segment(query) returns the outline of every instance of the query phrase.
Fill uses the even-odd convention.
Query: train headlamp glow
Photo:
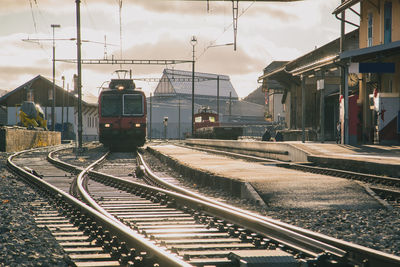
[[[125,89],[126,88],[122,85],[117,85],[116,88],[118,91],[121,91]]]
[[[140,126],[141,125],[137,123],[136,122],[135,127],[139,128]]]
[[[105,124],[104,125],[105,128],[110,128],[111,126],[111,124],[107,123]]]

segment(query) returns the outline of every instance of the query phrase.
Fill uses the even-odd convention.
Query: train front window
[[[121,114],[121,99],[120,95],[104,95],[102,96],[101,109],[101,115],[104,117],[120,116]]]
[[[138,94],[126,94],[124,95],[123,96],[123,114],[126,115],[142,115],[143,113],[143,99],[142,95]]]

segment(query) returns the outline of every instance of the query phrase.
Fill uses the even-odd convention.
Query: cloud
[[[222,47],[212,48],[206,51],[204,54],[196,63],[197,68],[205,72],[209,72],[237,74],[246,74],[254,71],[258,71],[264,67],[264,59],[255,58],[251,56],[242,48],[238,47],[237,52],[233,51],[232,46]],[[154,43],[144,43],[135,45],[123,51],[124,58],[131,59],[172,59],[191,60],[191,54],[192,48],[187,40],[183,40],[168,36],[164,36]],[[155,67],[151,66],[132,66],[142,74],[154,73]],[[105,70],[105,66],[87,65],[87,69],[96,70],[102,72]],[[191,64],[182,64],[182,65],[173,66],[178,69],[191,69]],[[200,56],[200,49],[196,47],[197,53],[197,57]],[[172,67],[170,66],[161,66],[164,67]]]
[[[45,74],[49,73],[48,68],[40,67],[39,66],[33,67],[8,67],[0,66],[0,88],[8,90],[12,90],[16,88],[34,77],[40,74]]]

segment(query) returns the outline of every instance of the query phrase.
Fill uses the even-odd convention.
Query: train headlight
[[[139,128],[141,125],[138,123],[136,123],[135,126],[137,128]]]
[[[104,125],[105,128],[110,128],[111,126],[111,124],[107,123],[105,124]]]
[[[121,91],[125,89],[126,88],[122,85],[117,85],[116,88],[118,91]]]

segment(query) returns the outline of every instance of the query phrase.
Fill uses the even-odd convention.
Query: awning
[[[260,82],[264,79],[272,76],[280,72],[285,72],[285,65],[269,73],[267,73],[263,75],[258,78],[258,82]]]
[[[378,55],[385,56],[389,56],[395,54],[400,54],[400,41],[395,41],[397,42],[393,42],[385,44],[358,49],[346,51],[340,54],[340,59],[344,59],[351,58],[352,62],[358,62],[362,60],[367,60],[373,58],[374,58]]]
[[[356,4],[360,2],[362,0],[347,0],[345,1],[338,7],[331,13],[335,15],[336,15],[351,7]]]
[[[308,64],[289,71],[288,72],[295,76],[298,75],[311,71],[315,69],[319,68],[335,63],[338,58],[338,55],[336,54],[328,56],[327,56],[324,58],[311,62]]]

